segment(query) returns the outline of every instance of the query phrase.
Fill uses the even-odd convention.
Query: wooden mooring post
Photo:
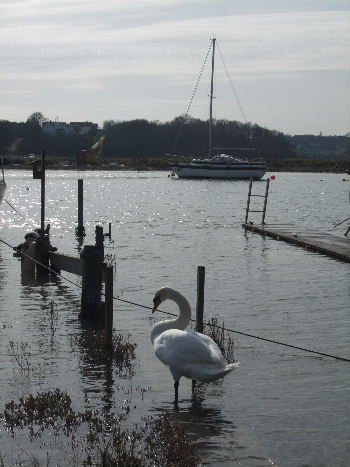
[[[41,208],[40,237],[36,240],[35,251],[35,258],[38,262],[36,264],[36,271],[39,276],[44,276],[49,274],[49,246],[50,248],[49,232],[50,226],[48,225],[45,231],[45,186],[46,180],[45,176],[46,172],[46,150],[42,148],[41,151],[41,161],[40,170],[38,167],[38,161],[35,161],[33,168],[33,179],[41,179]]]
[[[82,284],[81,307],[81,312],[80,317],[92,321],[99,321],[101,318],[101,302],[102,280],[102,270],[104,258],[103,233],[103,228],[99,226],[96,226],[96,245],[86,245],[81,253],[80,258],[84,260],[82,267]]]
[[[197,271],[197,295],[196,318],[196,331],[202,333],[203,333],[203,326],[204,304],[204,296],[205,274],[205,266],[198,266]]]
[[[50,247],[49,234],[50,225],[45,229],[45,149],[41,150],[41,165],[39,169],[37,160],[33,166],[33,179],[41,179],[41,219],[40,235],[32,245],[35,249],[36,269],[38,274],[49,274],[51,265],[51,271],[58,273],[62,270],[82,276],[81,312],[79,317],[100,323],[104,318],[107,345],[112,345],[113,311],[113,267],[104,267],[104,238],[108,236],[111,240],[111,223],[109,223],[108,233],[104,234],[102,226],[96,226],[95,235],[95,245],[86,245],[78,258],[53,252],[57,249]],[[80,237],[85,236],[85,229],[83,223],[83,179],[78,179],[78,226],[75,234]],[[106,290],[105,317],[103,313],[103,309],[101,300],[102,290],[103,272],[106,276],[105,280]],[[22,264],[22,271],[29,269],[34,276],[35,270],[35,263],[29,258],[28,264]],[[35,257],[32,252],[31,257]]]
[[[76,236],[78,237],[82,237],[86,236],[85,229],[83,222],[83,179],[78,179],[78,225],[75,231]]]
[[[45,225],[45,182],[46,160],[46,153],[45,149],[41,149],[41,228],[41,233],[42,237],[44,235]]]
[[[111,224],[112,226],[111,222],[109,222],[108,227],[108,233],[104,233],[104,237],[108,237],[110,241],[111,239]]]
[[[82,277],[81,307],[80,318],[88,320],[100,324],[104,322],[104,326],[106,338],[106,347],[112,347],[113,325],[113,266],[107,266],[104,262],[104,247],[103,242],[104,236],[102,226],[96,226],[96,232],[95,245],[86,245],[81,253],[80,258],[53,252],[49,252],[51,267],[58,271],[62,270]],[[102,296],[102,284],[103,280],[105,284],[105,299],[104,308],[101,300]]]
[[[105,265],[104,270],[105,294],[105,330],[106,346],[110,349],[113,345],[113,339],[112,341],[113,335],[113,265]]]

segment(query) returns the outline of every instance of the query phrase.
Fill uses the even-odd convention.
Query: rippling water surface
[[[329,257],[242,230],[248,187],[248,182],[171,180],[165,172],[102,172],[48,171],[46,188],[46,219],[51,225],[51,242],[63,253],[78,255],[84,244],[94,244],[94,226],[112,224],[112,241],[105,241],[105,254],[115,259],[116,269],[114,290],[120,298],[150,306],[154,293],[160,286],[169,285],[181,291],[195,308],[197,265],[206,266],[205,301],[205,318],[216,317],[229,328],[348,358],[350,353],[349,318],[349,265]],[[349,420],[348,363],[241,336],[235,334],[235,359],[240,360],[240,368],[220,382],[207,386],[196,400],[191,400],[191,382],[182,378],[180,384],[178,419],[198,442],[204,463],[209,465],[261,467],[266,465],[327,467],[345,467],[349,465]],[[138,422],[142,416],[173,412],[173,382],[168,370],[155,358],[149,336],[153,323],[148,310],[117,301],[114,307],[114,326],[137,343],[137,360],[133,375],[119,374],[111,369],[88,362],[73,340],[83,329],[78,317],[80,289],[66,280],[29,281],[21,277],[19,261],[8,246],[0,242],[0,412],[6,402],[31,393],[41,392],[58,387],[70,393],[75,408],[83,407],[88,398],[91,408],[102,408],[106,403],[118,409],[127,400],[131,406],[130,423]],[[297,174],[281,173],[271,182],[266,222],[293,223],[340,235],[346,230],[345,224],[333,230],[332,226],[349,215],[348,185],[339,174]],[[6,175],[8,186],[6,198],[25,218],[20,216],[4,202],[0,207],[0,238],[14,247],[22,242],[25,233],[40,223],[40,183],[25,171],[9,171]],[[84,178],[84,222],[87,234],[82,244],[74,236],[77,218],[77,178]],[[33,370],[28,378],[9,355],[10,341],[26,347]],[[1,434],[0,453],[10,466],[15,462],[18,447]],[[55,301],[57,313],[55,334],[51,333],[50,301]],[[266,185],[258,181],[254,186],[254,193],[263,193]],[[168,302],[161,307],[166,311],[175,312],[176,308]],[[63,273],[70,280],[80,282],[75,276]]]

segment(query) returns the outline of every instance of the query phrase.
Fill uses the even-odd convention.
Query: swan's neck
[[[168,320],[162,321],[156,324],[153,328],[151,332],[151,337],[152,343],[155,338],[163,332],[170,329],[175,329],[184,330],[189,324],[191,320],[191,308],[189,303],[186,298],[182,296],[179,292],[173,291],[172,295],[167,298],[177,303],[180,312],[178,318],[173,320]]]

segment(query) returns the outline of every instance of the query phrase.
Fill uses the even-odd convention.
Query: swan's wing
[[[164,332],[154,340],[154,347],[156,355],[164,364],[168,366],[175,379],[183,376],[204,381],[212,379],[214,375],[219,374],[227,368],[227,363],[216,344],[209,337],[199,333],[182,331],[174,329]]]
[[[154,345],[155,351],[158,358],[165,363],[163,360],[168,358],[188,361],[189,362],[210,362],[217,361],[219,362],[226,361],[218,347],[212,339],[202,334],[194,332],[189,332],[173,329],[164,332],[154,340]]]

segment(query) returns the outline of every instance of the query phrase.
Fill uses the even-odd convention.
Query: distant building
[[[98,124],[86,121],[87,122],[70,122],[70,123],[55,121],[47,121],[42,123],[42,128],[45,133],[50,134],[57,134],[55,135],[64,134],[85,134],[92,130],[98,130]]]
[[[52,134],[69,133],[68,129],[67,124],[66,122],[52,121],[46,121],[42,123],[42,128],[45,133]]]
[[[73,129],[73,131],[79,134],[85,134],[91,130],[91,129],[96,130],[98,129],[98,124],[97,124],[90,122],[87,121],[83,122],[70,122],[69,127]]]

